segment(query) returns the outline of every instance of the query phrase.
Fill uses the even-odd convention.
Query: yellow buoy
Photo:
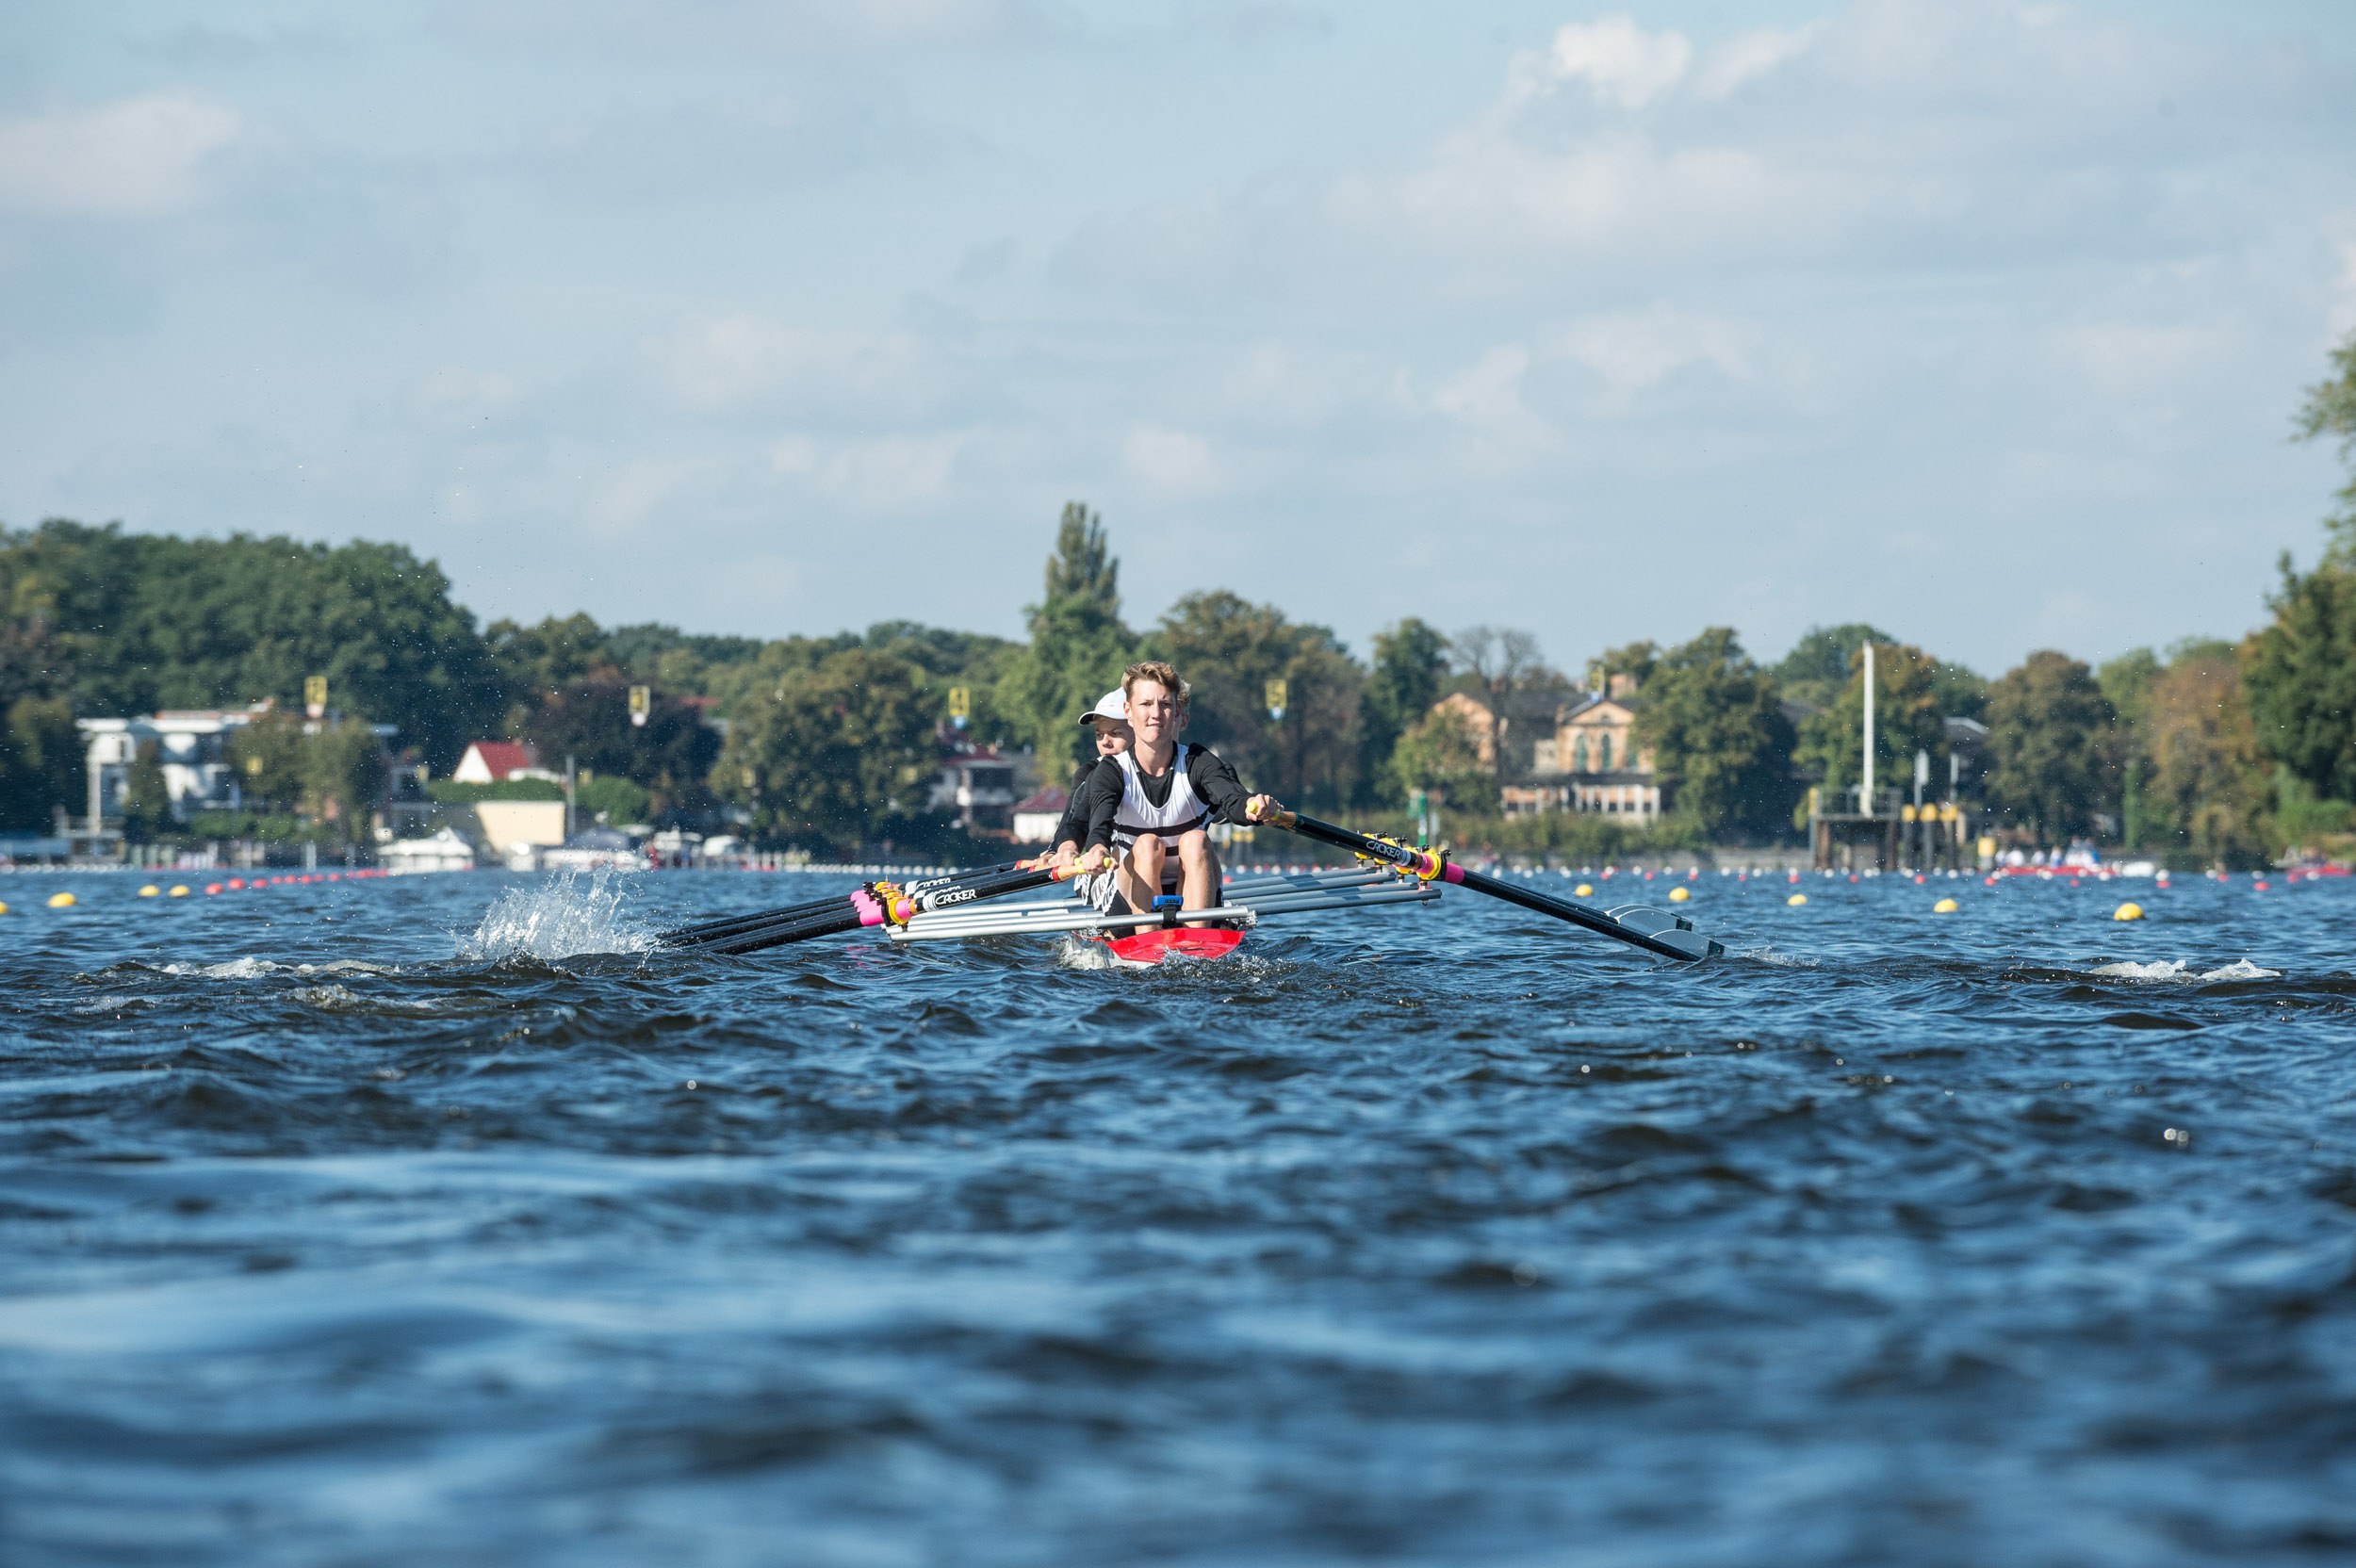
[[[169,896],[175,898],[190,896],[190,889],[185,885],[175,885],[169,891]]]
[[[1952,898],[1943,898],[1935,904],[1933,913],[1950,913],[1956,912],[1959,907],[1957,901]]]
[[[141,887],[138,892],[138,896],[144,898],[150,898],[161,896],[161,890],[154,884],[150,884]]]
[[[2144,918],[2144,912],[2140,906],[2132,901],[2119,906],[2112,918],[2117,921],[2136,921]]]
[[[1575,888],[1575,896],[1583,897],[1593,896],[1594,890],[1591,884],[1581,883]]]
[[[1689,889],[1682,887],[1673,888],[1668,895],[1671,902],[1681,902],[1690,899],[1691,895]]]
[[[4,903],[0,903],[0,915],[5,915],[10,912],[9,907]]]
[[[1795,907],[1807,905],[1808,901],[1807,895],[1800,893],[1795,893],[1787,898],[1787,906]]]
[[[72,892],[60,892],[51,896],[46,902],[48,906],[54,908],[60,908],[74,906],[79,902]]]

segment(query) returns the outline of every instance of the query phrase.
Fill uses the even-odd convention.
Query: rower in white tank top
[[[1134,751],[1123,752],[1112,759],[1123,771],[1124,790],[1112,828],[1113,844],[1124,854],[1141,834],[1153,833],[1169,839],[1209,825],[1213,813],[1195,792],[1187,769],[1191,755],[1203,748],[1186,743],[1177,746],[1171,760],[1167,798],[1157,807],[1148,793]]]

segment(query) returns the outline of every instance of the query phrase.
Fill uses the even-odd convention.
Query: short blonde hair
[[[1124,699],[1134,699],[1134,685],[1142,680],[1151,680],[1162,685],[1174,700],[1177,712],[1183,717],[1187,711],[1191,695],[1190,686],[1180,677],[1172,665],[1164,661],[1147,661],[1129,665],[1124,669],[1121,685]]]

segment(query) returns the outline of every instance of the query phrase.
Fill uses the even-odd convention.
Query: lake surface
[[[676,873],[593,887],[481,873],[139,900],[137,876],[1,876],[0,1161],[0,1559],[13,1564],[1093,1564],[1097,1563],[2127,1564],[2348,1562],[2356,1553],[2356,890],[2349,883],[1861,881],[1701,878],[1689,910],[1736,955],[1680,971],[1457,890],[1437,906],[1270,922],[1230,961],[1140,974],[1079,967],[1044,939],[902,951],[860,936],[751,957],[616,951],[673,919],[758,908],[851,885],[848,877]]]

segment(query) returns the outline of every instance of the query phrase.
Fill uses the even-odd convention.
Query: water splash
[[[591,953],[641,953],[658,946],[655,933],[624,907],[630,881],[610,868],[599,867],[590,874],[584,886],[580,872],[565,870],[534,886],[506,890],[485,913],[474,934],[458,939],[458,957],[481,960],[526,955],[548,960]]]
[[[339,960],[321,965],[281,963],[251,956],[207,966],[176,961],[161,966],[160,972],[175,977],[200,977],[219,979],[254,979],[283,972],[305,976],[344,973],[388,975],[403,972],[399,966],[377,964],[360,960]]]
[[[1108,948],[1102,943],[1063,935],[1059,939],[1054,961],[1057,967],[1086,971],[1107,971],[1120,966]]]
[[[2107,978],[2200,983],[2276,978],[2281,977],[2282,972],[2262,968],[2244,958],[2224,967],[2187,974],[2188,960],[2143,962],[2122,961],[2095,967],[2090,973]]]

